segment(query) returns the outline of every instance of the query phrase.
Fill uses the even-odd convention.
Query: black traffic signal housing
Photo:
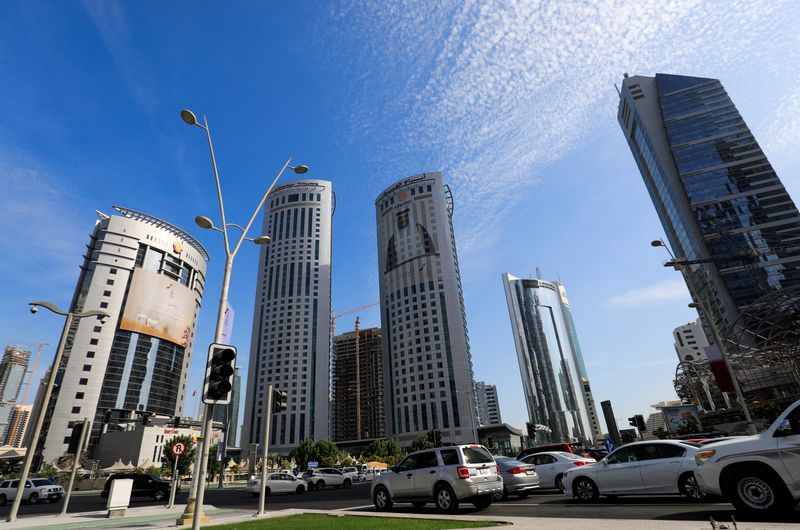
[[[647,428],[643,415],[639,414],[640,415],[635,415],[634,418],[636,423],[636,427],[638,428],[640,433],[648,431],[647,430]]]
[[[142,426],[146,426],[148,423],[150,414],[147,412],[143,412],[140,417]]]
[[[70,435],[68,447],[66,453],[69,454],[75,454],[79,452],[79,447],[78,447],[83,429],[84,425],[82,421],[81,423],[77,423],[73,426],[71,435]]]
[[[629,424],[630,426],[636,428],[637,426],[636,419],[635,415],[634,417],[630,417],[628,418]]]
[[[202,398],[204,404],[219,404],[228,405],[231,401],[236,354],[236,348],[230,345],[212,343],[209,348]]]
[[[272,405],[272,413],[278,413],[282,412],[286,410],[288,406],[288,393],[285,391],[273,390]]]
[[[427,438],[430,443],[435,447],[440,447],[442,442],[441,441],[442,435],[441,431],[437,430],[432,430],[427,433]]]
[[[179,428],[181,423],[181,417],[179,416],[175,416],[173,419],[173,427],[175,428]]]

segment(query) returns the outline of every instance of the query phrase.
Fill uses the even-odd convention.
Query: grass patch
[[[401,528],[415,530],[432,530],[466,528],[474,528],[495,526],[501,523],[486,521],[462,521],[454,520],[356,516],[345,516],[339,517],[322,514],[303,514],[290,516],[269,518],[228,524],[210,527],[216,530],[306,530],[316,528],[327,530]]]

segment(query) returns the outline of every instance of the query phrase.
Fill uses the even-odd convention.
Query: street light
[[[708,323],[714,336],[714,341],[718,348],[725,367],[731,378],[736,398],[740,404],[745,418],[749,434],[756,434],[756,429],[743,393],[739,384],[737,376],[729,361],[727,351],[713,314],[705,297],[700,296],[701,293],[695,292],[692,282],[687,279],[686,283],[694,300],[688,307],[698,310]],[[662,239],[651,241],[651,247],[664,247],[672,259],[666,263],[676,270],[684,272],[688,265],[697,264],[703,264],[714,261],[710,259],[690,260],[683,258],[676,258]],[[703,271],[708,278],[708,272],[703,266]]]
[[[45,414],[55,382],[69,330],[74,319],[95,316],[105,323],[110,316],[107,312],[96,310],[81,312],[67,312],[48,302],[38,301],[29,303],[31,313],[35,314],[40,306],[52,312],[66,317],[59,344],[52,363],[45,392],[38,412],[33,432],[30,438],[30,445],[27,449],[16,495],[7,522],[15,522],[20,504],[24,493],[24,489],[30,469],[44,420]]]
[[[234,223],[227,223],[218,171],[209,127],[205,116],[201,125],[191,110],[185,109],[179,114],[185,123],[199,127],[206,132],[217,191],[221,222],[221,228],[216,227],[211,219],[205,216],[196,216],[195,223],[202,228],[217,231],[223,234],[226,259],[220,296],[214,341],[219,344],[222,340],[224,320],[233,261],[243,241],[247,240],[259,245],[267,244],[270,240],[269,236],[263,235],[253,238],[247,237],[247,233],[276,183],[287,168],[298,174],[305,174],[309,168],[305,165],[290,166],[291,158],[286,161],[271,183],[253,212],[247,224],[243,227]],[[196,456],[192,487],[187,507],[180,522],[184,525],[190,513],[194,513],[191,517],[193,530],[199,529],[203,514],[202,510],[205,486],[205,479],[212,428],[213,412],[213,405],[205,404],[202,414],[201,446]],[[229,226],[241,230],[240,236],[232,249],[228,231]]]

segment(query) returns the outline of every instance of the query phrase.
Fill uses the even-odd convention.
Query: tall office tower
[[[362,440],[385,437],[384,375],[381,328],[359,329],[356,319],[356,330],[333,337],[333,353],[336,360],[333,378],[333,440],[338,441]]]
[[[387,434],[396,438],[401,445],[408,445],[420,434],[435,429],[441,431],[444,442],[473,442],[477,440],[477,405],[465,313],[452,219],[453,196],[439,171],[410,177],[387,188],[376,200],[377,233],[387,426]]]
[[[560,283],[535,279],[521,279],[505,273],[503,280],[530,422],[542,426],[537,432],[536,444],[569,441],[573,438],[588,442],[599,437],[601,432],[590,386],[565,289]]]
[[[704,348],[709,345],[703,326],[699,318],[697,321],[688,323],[678,327],[673,331],[674,342],[674,346],[680,362],[689,361],[705,360],[706,356]]]
[[[668,242],[675,256],[695,263],[682,269],[691,292],[709,308],[719,329],[725,332],[749,304],[765,294],[800,284],[800,214],[757,142],[720,82],[715,79],[662,74],[629,77],[625,74],[620,95],[618,119],[665,231]]]
[[[241,377],[239,373],[239,367],[237,366],[234,374],[231,395],[231,399],[229,405],[214,405],[213,421],[218,422],[225,425],[226,439],[225,441],[226,447],[237,447],[237,438],[239,422],[238,423],[239,409],[239,403],[241,395]]]
[[[87,418],[93,423],[88,445],[91,452],[98,441],[106,411],[112,411],[112,418],[131,418],[143,412],[173,416],[180,413],[184,399],[197,319],[205,283],[207,252],[191,235],[165,221],[137,211],[114,206],[121,215],[110,216],[100,213],[86,249],[80,275],[70,308],[74,312],[98,309],[111,315],[105,323],[94,317],[76,319],[70,331],[57,377],[60,382],[47,405],[43,435],[38,442],[44,462],[51,462],[65,453],[73,425]]]
[[[270,244],[262,247],[257,282],[241,447],[261,441],[266,388],[268,384],[288,393],[288,410],[271,417],[269,450],[286,454],[306,439],[318,440],[329,438],[329,406],[331,287],[331,234],[335,200],[330,181],[320,180],[298,180],[280,186],[270,193],[263,221],[263,233],[271,237]]]
[[[4,445],[15,447],[23,447],[23,441],[25,438],[30,419],[32,409],[32,405],[16,405],[13,409],[9,419],[8,427],[3,440]]]
[[[0,366],[0,440],[5,435],[9,422],[10,417],[17,402],[22,385],[24,377],[28,367],[31,351],[19,346],[7,346]]]
[[[502,422],[497,393],[495,385],[490,385],[482,381],[475,383],[478,403],[479,419],[480,426],[501,424]]]

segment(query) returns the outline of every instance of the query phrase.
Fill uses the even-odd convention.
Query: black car
[[[132,479],[133,483],[131,497],[149,497],[159,502],[169,496],[171,486],[170,482],[149,474],[122,473],[110,476],[106,482],[101,494],[102,499],[108,497],[112,481],[119,479]],[[179,487],[176,491],[180,491]]]

